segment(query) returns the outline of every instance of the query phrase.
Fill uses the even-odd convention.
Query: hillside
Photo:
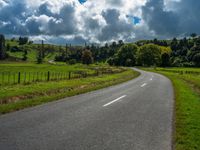
[[[35,44],[30,42],[26,44],[22,45],[19,45],[19,42],[16,40],[6,40],[6,50],[10,60],[14,60],[21,61],[24,55],[24,52],[26,49],[27,53],[27,61],[34,62],[35,62],[38,54],[39,49],[41,48],[41,44]],[[45,52],[45,56],[44,61],[47,61],[54,60],[55,56],[58,54],[59,46],[55,45],[44,44]]]

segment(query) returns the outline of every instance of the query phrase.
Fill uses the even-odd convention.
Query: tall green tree
[[[170,55],[166,53],[163,53],[161,56],[161,62],[162,60],[161,65],[162,67],[166,67],[170,66]]]
[[[141,46],[138,52],[138,62],[140,65],[147,66],[154,66],[152,65],[160,66],[161,64],[161,51],[160,47],[154,44],[147,44],[142,46]]]
[[[200,53],[196,53],[198,54],[195,54],[193,58],[193,62],[194,62],[196,67],[200,67]]]
[[[117,54],[118,59],[119,61],[119,65],[124,66],[135,66],[136,64],[136,54],[138,50],[138,46],[134,44],[126,44],[122,46],[119,50]]]
[[[196,33],[192,33],[190,36],[193,38],[194,38],[198,35]]]
[[[29,40],[28,37],[19,37],[19,45],[23,45],[28,43]]]
[[[88,65],[93,63],[93,59],[92,54],[90,50],[84,50],[82,54],[82,62],[83,64],[87,64]]]
[[[4,35],[0,34],[0,60],[5,59],[6,55],[5,48],[5,39]]]
[[[29,58],[27,56],[28,52],[25,48],[22,60],[25,61]]]
[[[39,47],[37,58],[37,63],[39,64],[43,63],[44,55],[44,41],[42,39],[42,45],[40,49]]]

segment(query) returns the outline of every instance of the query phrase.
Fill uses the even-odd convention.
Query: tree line
[[[55,61],[60,61],[65,62],[71,64],[79,63],[90,64],[96,62],[106,62],[111,65],[120,66],[133,66],[137,65],[142,66],[161,66],[166,67],[170,66],[175,67],[200,67],[200,38],[197,34],[193,33],[190,37],[185,37],[180,39],[174,38],[171,40],[160,40],[156,39],[152,40],[142,40],[132,43],[125,43],[121,40],[117,42],[107,43],[103,45],[91,44],[90,45],[86,43],[85,46],[73,46],[70,44],[66,44],[65,46],[61,46],[45,45],[43,41],[34,49],[37,51],[37,57],[36,59],[38,63],[42,63],[44,58],[47,54],[56,52]],[[24,52],[23,56],[23,60],[26,61],[28,52],[25,47],[24,49],[15,46],[11,48],[10,45],[6,44],[4,35],[0,35],[0,59],[4,59],[8,56],[6,52],[9,48],[12,51],[19,50]],[[34,42],[29,41],[28,37],[19,37],[17,41],[18,41],[19,45],[31,44]],[[15,40],[14,38],[10,40]]]

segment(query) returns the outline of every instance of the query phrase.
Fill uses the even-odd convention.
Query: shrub
[[[71,65],[73,65],[77,63],[78,62],[74,59],[71,59],[67,62]]]

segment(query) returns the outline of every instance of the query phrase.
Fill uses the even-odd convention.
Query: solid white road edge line
[[[140,86],[143,87],[147,85],[147,83],[145,83]]]
[[[120,97],[102,106],[105,107],[111,105],[111,104],[116,102],[126,97],[128,95],[124,95]]]

